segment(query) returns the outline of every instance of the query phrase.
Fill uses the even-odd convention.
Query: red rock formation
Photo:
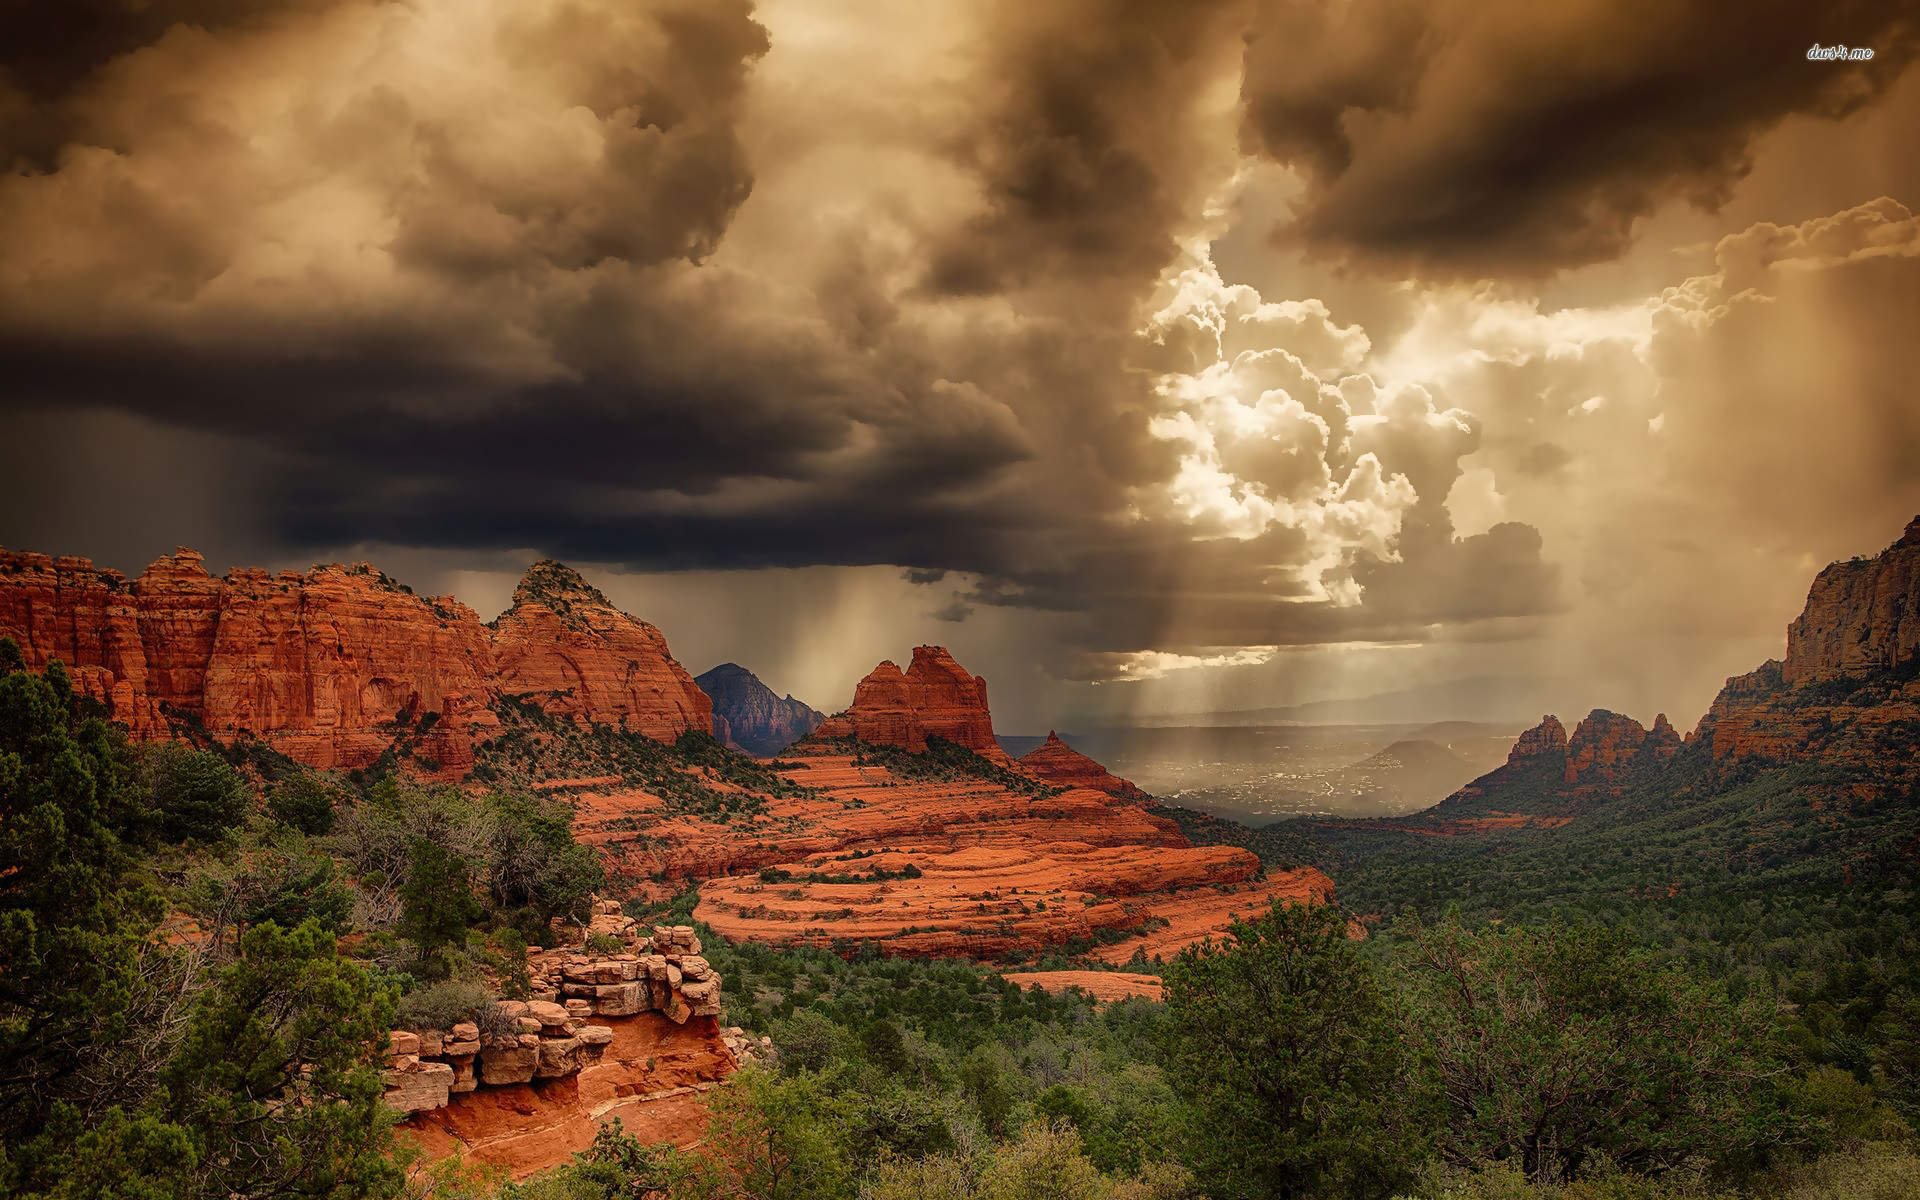
[[[0,635],[16,638],[34,669],[56,658],[71,666],[78,686],[98,698],[138,737],[169,737],[176,721],[197,722],[222,741],[253,735],[300,762],[329,769],[370,764],[400,738],[420,761],[452,776],[470,768],[474,741],[488,736],[496,722],[487,704],[496,694],[534,692],[544,708],[585,721],[618,723],[662,739],[710,726],[709,702],[669,653],[657,629],[613,610],[600,595],[558,564],[536,565],[495,631],[452,598],[423,599],[365,564],[320,566],[303,574],[238,568],[219,580],[206,573],[199,554],[184,548],[157,561],[133,582],[79,559],[0,551]]]
[[[471,609],[450,600],[426,601],[390,582],[367,564],[319,566],[303,575],[237,568],[222,580],[210,654],[203,669],[199,716],[208,731],[223,739],[252,732],[297,761],[324,768],[350,768],[373,762],[395,739],[397,731],[431,713],[430,743],[417,751],[452,772],[463,772],[472,762],[470,739],[452,735],[455,726],[486,726],[493,720],[486,708],[488,633]]]
[[[595,1062],[570,1075],[452,1093],[446,1105],[414,1113],[400,1128],[435,1158],[461,1153],[475,1162],[502,1168],[515,1180],[560,1165],[589,1146],[602,1122],[618,1118],[627,1132],[648,1143],[671,1143],[686,1149],[698,1143],[707,1126],[706,1093],[735,1067],[712,1018],[695,1018],[680,1026],[657,1012],[606,1020],[612,1037]]]
[[[1562,776],[1571,785],[1584,779],[1609,784],[1625,774],[1637,758],[1648,731],[1632,718],[1605,710],[1597,709],[1578,724],[1567,745],[1567,762]]]
[[[1517,789],[1532,795],[1540,792],[1557,793],[1563,783],[1567,764],[1568,738],[1564,727],[1555,715],[1547,714],[1538,725],[1521,733],[1511,750],[1506,763],[1469,783],[1442,801],[1433,812],[1453,816],[1451,809],[1478,808],[1491,797],[1503,797],[1503,803],[1512,803],[1510,795]]]
[[[1787,630],[1787,658],[1729,679],[1684,745],[1697,746],[1720,768],[1737,763],[1819,763],[1857,772],[1848,794],[1857,798],[1896,794],[1920,780],[1920,759],[1914,755],[1911,730],[1920,724],[1920,518],[1915,518],[1899,541],[1874,558],[1831,564],[1815,578],[1803,611]],[[1663,713],[1650,731],[1624,717],[1597,709],[1568,740],[1552,718],[1520,738],[1507,764],[1445,800],[1428,825],[1436,829],[1454,805],[1493,805],[1531,815],[1577,812],[1582,802],[1619,793],[1638,775],[1672,759],[1684,747]],[[1546,784],[1543,771],[1557,753],[1564,756],[1557,787]]]
[[[1100,970],[1061,970],[1057,971],[1002,972],[1001,977],[1023,988],[1038,986],[1049,992],[1064,993],[1071,989],[1077,989],[1102,1002],[1138,997],[1157,1001],[1162,998],[1163,986],[1161,978],[1156,975]]]
[[[1666,762],[1678,753],[1685,743],[1669,721],[1666,713],[1659,713],[1643,747],[1643,754],[1652,762]]]
[[[531,567],[515,591],[513,606],[494,623],[493,659],[496,688],[510,694],[537,693],[539,703],[549,713],[633,730],[664,741],[690,730],[711,730],[711,701],[673,657],[659,629],[615,609],[600,592],[566,566],[547,559]]]
[[[1651,731],[1629,716],[1597,708],[1578,724],[1570,738],[1557,718],[1551,715],[1518,738],[1505,765],[1465,786],[1442,803],[1436,814],[1465,805],[1499,805],[1523,819],[1569,814],[1594,801],[1619,796],[1634,779],[1672,758],[1682,744],[1663,713],[1658,716]],[[1469,828],[1459,826],[1425,831],[1460,832]]]
[[[1876,557],[1832,563],[1815,578],[1802,613],[1789,627],[1787,655],[1780,674],[1788,686],[1837,677],[1864,678],[1898,667],[1920,655],[1920,517],[1914,518],[1898,541]]]
[[[1191,847],[1174,823],[1146,808],[1089,788],[1022,789],[1007,779],[904,779],[884,767],[810,741],[783,755],[779,773],[806,791],[765,797],[760,807],[712,817],[677,812],[662,798],[631,786],[573,788],[576,837],[602,849],[613,875],[636,880],[667,878],[702,881],[699,918],[731,938],[825,946],[868,940],[890,954],[988,958],[1128,931],[1121,962],[1139,945],[1150,954],[1224,928],[1232,916],[1264,909],[1275,895],[1323,899],[1327,880],[1317,872],[1260,872],[1257,858],[1238,847]]]
[[[0,552],[0,635],[13,637],[23,650],[28,664],[38,669],[56,657],[68,666],[78,689],[107,705],[113,716],[138,734],[149,736],[165,729],[141,631],[140,609],[132,588],[118,572],[96,570],[88,559]]]
[[[600,1123],[615,1117],[645,1140],[690,1145],[706,1126],[703,1094],[762,1048],[735,1028],[719,1029],[721,978],[705,959],[691,926],[645,928],[621,914],[615,901],[598,902],[580,944],[527,954],[531,999],[498,1001],[490,1008],[487,1032],[471,1021],[447,1029],[392,1030],[384,1101],[408,1118],[406,1126],[436,1157],[460,1151],[477,1161],[504,1168],[516,1178],[563,1163],[590,1143]],[[588,951],[585,944],[596,937],[617,939],[620,952]]]
[[[934,735],[967,748],[1003,766],[1013,763],[994,738],[984,679],[968,674],[943,646],[916,646],[908,670],[903,672],[891,661],[884,661],[858,683],[851,708],[824,721],[815,733],[822,738],[854,737],[867,742],[897,746],[915,752],[924,751],[927,738]]]
[[[1522,733],[1517,739],[1509,757],[1509,765],[1515,764],[1523,760],[1548,755],[1564,754],[1568,747],[1568,736],[1563,725],[1554,714],[1546,714],[1539,725]]]
[[[1917,774],[1909,731],[1920,721],[1920,589],[1920,518],[1915,518],[1900,540],[1877,556],[1829,565],[1814,581],[1801,615],[1789,626],[1787,658],[1729,679],[1687,741],[1707,748],[1716,763],[1818,761],[1870,773],[1878,790],[1894,789]]]
[[[1092,788],[1125,800],[1146,803],[1152,798],[1128,780],[1114,775],[1098,762],[1072,748],[1055,732],[1050,731],[1045,743],[1019,759],[1018,763],[1027,773],[1045,781],[1063,786]]]

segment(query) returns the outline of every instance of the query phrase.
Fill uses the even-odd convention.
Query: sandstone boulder
[[[488,1047],[479,1054],[479,1074],[482,1081],[491,1086],[526,1082],[532,1079],[540,1063],[539,1039],[535,1038],[533,1047],[517,1044],[511,1047]]]
[[[384,1072],[383,1077],[386,1089],[383,1098],[388,1106],[402,1113],[409,1113],[442,1107],[447,1104],[449,1092],[455,1080],[454,1068],[445,1063],[420,1061],[409,1054],[405,1066],[397,1066]]]

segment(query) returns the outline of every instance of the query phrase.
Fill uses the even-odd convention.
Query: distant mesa
[[[909,667],[904,672],[891,660],[884,661],[858,683],[850,708],[825,720],[814,732],[820,738],[852,738],[873,744],[890,745],[916,753],[926,751],[928,737],[937,737],[966,748],[999,765],[1012,766],[1014,761],[995,740],[984,678],[970,675],[944,647],[924,645],[915,647]]]
[[[1050,731],[1044,744],[1018,759],[1020,767],[1041,780],[1062,786],[1092,788],[1121,799],[1148,804],[1152,798],[1127,779],[1116,776],[1095,760],[1073,749],[1055,732]]]
[[[671,654],[658,628],[619,611],[572,569],[548,560],[531,566],[516,590],[512,607],[489,625],[454,597],[421,597],[367,563],[319,565],[304,573],[237,568],[220,578],[206,572],[201,554],[181,547],[132,580],[80,558],[0,551],[0,635],[15,638],[36,670],[57,659],[68,665],[77,684],[140,738],[165,738],[190,724],[227,743],[250,735],[305,765],[346,770],[371,765],[404,733],[432,773],[459,778],[473,766],[474,746],[498,729],[492,703],[501,696],[522,696],[552,715],[624,728],[663,740],[711,727],[711,702]]]
[[[751,671],[735,663],[723,663],[694,678],[696,683],[713,701],[712,734],[724,744],[755,755],[770,757],[813,732],[827,717],[790,695],[781,698]]]

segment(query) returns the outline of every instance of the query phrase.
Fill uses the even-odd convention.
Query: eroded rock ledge
[[[385,1100],[394,1109],[409,1114],[445,1107],[453,1096],[483,1087],[500,1087],[571,1076],[600,1061],[617,1034],[614,1025],[593,1022],[596,1017],[615,1022],[655,1012],[677,1026],[702,1017],[702,1029],[721,1013],[721,977],[701,955],[701,945],[690,926],[654,927],[647,933],[613,901],[599,901],[581,947],[529,952],[528,965],[533,984],[529,1000],[496,1000],[477,1021],[459,1022],[447,1031],[391,1031]],[[712,1031],[731,1065],[755,1054],[755,1046],[738,1029]],[[612,938],[623,948],[615,953],[595,953],[585,947]]]

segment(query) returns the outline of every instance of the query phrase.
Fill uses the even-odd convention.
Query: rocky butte
[[[1095,760],[1073,749],[1056,732],[1050,731],[1045,743],[1018,759],[1020,768],[1046,782],[1068,787],[1085,787],[1101,791],[1121,799],[1143,803],[1151,803],[1151,797],[1130,781],[1113,774]]]
[[[1753,672],[1729,679],[1688,741],[1707,747],[1717,765],[1818,760],[1845,766],[1872,767],[1882,778],[1883,791],[1910,782],[1918,767],[1911,749],[1914,731],[1920,728],[1920,520],[1917,516],[1895,543],[1876,556],[1831,564],[1816,577],[1801,615],[1788,626],[1786,659],[1767,662]]]
[[[1004,767],[1012,761],[995,740],[987,703],[986,679],[969,674],[944,647],[924,645],[914,648],[909,668],[904,672],[892,661],[883,661],[857,684],[852,706],[822,722],[815,734],[822,739],[848,738],[918,752],[926,750],[930,736],[964,747]]]
[[[55,658],[67,664],[80,686],[140,738],[169,737],[192,725],[225,742],[252,736],[305,765],[339,770],[367,766],[400,741],[433,773],[457,778],[471,769],[474,748],[496,725],[490,705],[500,695],[528,696],[546,711],[582,722],[600,722],[664,739],[711,727],[711,703],[669,651],[658,629],[619,611],[572,570],[554,562],[536,563],[517,587],[512,607],[489,625],[452,597],[423,598],[366,564],[318,566],[304,573],[239,568],[214,578],[197,552],[183,548],[161,558],[133,581],[82,559],[0,551],[0,635],[15,638],[36,670]]]
[[[694,678],[696,683],[713,700],[713,736],[725,745],[767,758],[812,733],[826,717],[790,695],[781,698],[745,667],[726,662]]]

